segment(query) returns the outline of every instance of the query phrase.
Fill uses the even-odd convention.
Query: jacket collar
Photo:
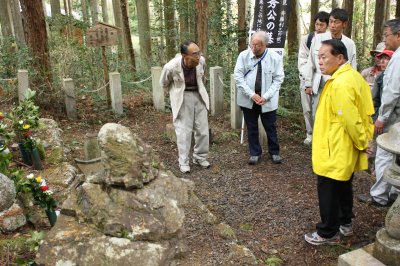
[[[345,64],[341,65],[331,77],[330,79],[334,79],[342,73],[343,73],[352,69],[352,67],[347,61]]]

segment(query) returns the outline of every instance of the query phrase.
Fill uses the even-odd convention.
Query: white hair
[[[263,31],[258,31],[254,33],[251,37],[252,40],[254,36],[255,37],[256,37],[260,38],[263,43],[263,44],[268,45],[269,43],[269,36],[267,32]]]

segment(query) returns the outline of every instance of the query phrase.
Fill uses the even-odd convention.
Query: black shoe
[[[357,198],[360,202],[377,207],[389,207],[392,205],[389,203],[384,205],[379,203],[373,199],[370,195],[366,195],[360,194],[361,195],[357,195]]]
[[[249,161],[248,159],[248,164],[252,165],[256,165],[259,161],[260,160],[260,156],[250,156]]]
[[[271,155],[271,157],[272,163],[276,164],[280,164],[282,161],[281,157],[279,156],[281,155]]]

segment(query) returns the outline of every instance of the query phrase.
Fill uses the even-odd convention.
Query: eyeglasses
[[[389,36],[393,35],[393,36],[397,34],[398,34],[398,32],[394,32],[396,33],[384,34],[383,36],[385,39]]]
[[[200,52],[194,52],[190,54],[187,55],[194,57],[200,58],[203,54]]]
[[[260,48],[264,46],[264,44],[249,44],[249,48],[253,49],[254,48]]]

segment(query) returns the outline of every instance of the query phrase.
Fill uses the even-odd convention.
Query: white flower
[[[42,188],[42,186],[46,186],[47,185],[45,179],[43,178],[42,177],[40,185]]]
[[[19,123],[21,125],[25,122],[22,120],[20,120]]]
[[[33,179],[34,178],[34,174],[32,173],[28,175],[27,174],[27,179]]]
[[[43,192],[48,195],[52,195],[54,193],[50,190],[47,190]]]

